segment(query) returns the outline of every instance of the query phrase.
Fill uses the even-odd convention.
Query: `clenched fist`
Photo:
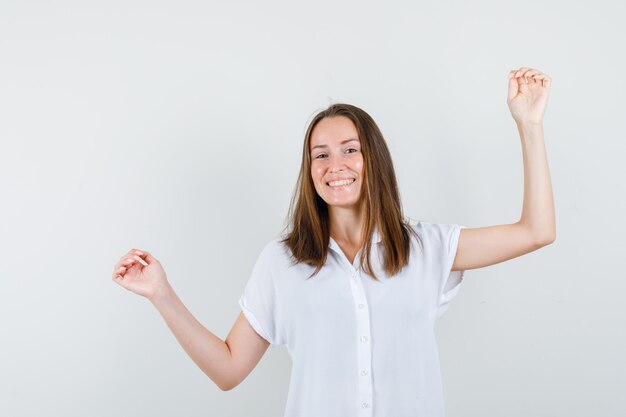
[[[124,255],[114,267],[112,279],[117,283],[128,290],[145,297],[150,300],[160,291],[166,289],[169,285],[166,274],[159,261],[148,252],[135,249],[131,249],[128,253]]]
[[[511,70],[508,76],[509,83],[508,90],[507,102],[512,115],[516,123],[521,124],[533,124],[538,125],[543,123],[543,119],[546,108],[551,86],[551,78],[546,74],[535,69],[523,67],[517,70]]]

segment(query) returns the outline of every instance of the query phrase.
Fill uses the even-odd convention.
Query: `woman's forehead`
[[[311,148],[312,148],[318,145],[328,145],[339,144],[349,139],[355,139],[359,142],[358,133],[356,127],[352,121],[346,117],[342,116],[334,116],[336,117],[325,118],[319,121],[314,128],[311,135]]]

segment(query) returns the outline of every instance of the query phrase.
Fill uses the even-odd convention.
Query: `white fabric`
[[[373,235],[372,265],[380,282],[361,271],[358,252],[352,265],[332,237],[327,263],[315,277],[306,280],[315,268],[304,264],[290,266],[289,250],[275,238],[264,247],[255,264],[250,278],[239,301],[242,311],[254,329],[273,346],[286,345],[293,362],[285,417],[444,417],[442,384],[437,347],[433,327],[459,291],[465,271],[451,271],[462,225],[422,222],[412,225],[422,240],[423,253],[413,235],[410,262],[397,276],[389,277],[382,269],[383,246],[377,229]]]

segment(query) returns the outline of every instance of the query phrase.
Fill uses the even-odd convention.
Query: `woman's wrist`
[[[543,121],[538,122],[526,121],[519,121],[515,120],[515,122],[519,130],[520,129],[527,130],[541,128],[543,127]]]
[[[171,300],[173,295],[174,295],[174,291],[169,282],[165,281],[165,282],[157,287],[151,296],[147,297],[150,302],[158,308],[169,300]]]

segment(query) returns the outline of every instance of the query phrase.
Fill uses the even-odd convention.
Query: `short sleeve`
[[[284,344],[278,340],[277,331],[279,318],[277,312],[277,296],[275,283],[273,266],[276,260],[272,250],[272,245],[268,244],[262,251],[258,257],[253,267],[251,275],[239,300],[239,305],[244,315],[255,331],[272,345]]]
[[[457,224],[433,224],[437,242],[437,249],[436,253],[438,258],[435,262],[438,262],[440,267],[435,269],[439,271],[438,294],[438,298],[435,317],[435,320],[439,319],[445,312],[448,308],[452,300],[457,296],[464,279],[465,271],[451,271],[457,251],[460,233],[461,229],[466,228],[466,226]]]

